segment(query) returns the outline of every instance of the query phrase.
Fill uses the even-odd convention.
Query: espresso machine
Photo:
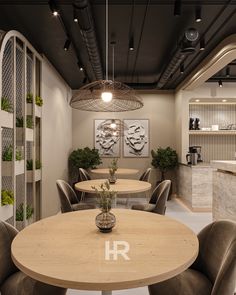
[[[189,146],[189,151],[187,155],[186,156],[187,163],[193,165],[197,165],[197,163],[203,162],[201,156],[201,146],[191,146],[190,148]]]

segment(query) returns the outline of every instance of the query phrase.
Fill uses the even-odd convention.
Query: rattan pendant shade
[[[75,91],[70,102],[71,107],[74,108],[87,111],[100,112],[119,112],[135,110],[143,107],[143,102],[141,98],[137,95],[135,90],[124,84],[120,82],[112,80],[99,80],[88,84]],[[105,102],[101,99],[101,95],[103,91],[108,91],[112,93],[113,97],[110,102]]]

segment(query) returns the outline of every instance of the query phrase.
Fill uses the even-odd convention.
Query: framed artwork
[[[124,131],[123,152],[123,156],[126,157],[138,157],[136,158],[145,157],[149,157],[149,120],[147,119],[125,119],[124,122],[125,127],[126,125],[126,130]]]
[[[101,157],[120,157],[120,137],[119,133],[114,132],[110,127],[110,126],[109,122],[113,122],[112,121],[111,119],[95,119],[94,122],[94,144],[95,148],[99,150],[99,153]]]

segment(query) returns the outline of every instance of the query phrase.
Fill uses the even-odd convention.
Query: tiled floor
[[[176,200],[174,199],[175,200],[168,201],[166,215],[176,219],[190,227],[195,233],[197,233],[206,225],[212,221],[212,214],[210,213],[194,213],[189,210]],[[126,290],[114,291],[113,294],[116,295],[148,295],[148,292],[147,287],[142,287],[144,288],[139,288]],[[96,295],[101,294],[101,292],[89,291],[68,290],[67,295]]]

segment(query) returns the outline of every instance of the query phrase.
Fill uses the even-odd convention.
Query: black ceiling
[[[115,41],[115,79],[138,88],[150,88],[175,89],[178,85],[220,41],[231,34],[236,33],[236,0],[214,1],[182,1],[181,16],[174,16],[174,1],[164,0],[109,0],[109,42]],[[79,25],[73,21],[73,1],[56,1],[59,7],[60,18],[52,15],[47,1],[39,0],[9,1],[0,1],[0,30],[7,30],[15,29],[22,32],[38,51],[46,56],[73,89],[79,88],[85,83],[97,79],[94,69],[93,61],[89,57],[87,47],[81,33]],[[105,1],[99,0],[90,0],[91,8],[94,24],[98,52],[101,62],[101,68],[104,77],[105,69]],[[184,73],[180,74],[179,66],[175,69],[172,59],[176,52],[187,28],[196,28],[200,34],[198,40],[192,44],[196,51],[192,54],[183,57]],[[201,7],[202,19],[200,23],[195,22],[195,7]],[[63,47],[68,35],[72,39],[72,45],[68,51],[64,51]],[[112,56],[111,46],[109,46],[109,72],[112,79]],[[204,51],[199,51],[199,41],[204,38],[206,47]],[[129,40],[132,35],[134,40],[134,51],[129,51]],[[81,72],[77,64],[78,60],[83,64],[85,71]],[[161,74],[166,74],[165,82],[160,85]],[[173,66],[168,73],[164,72],[171,61]],[[224,71],[218,74],[224,77]],[[81,0],[77,2],[87,2]]]

